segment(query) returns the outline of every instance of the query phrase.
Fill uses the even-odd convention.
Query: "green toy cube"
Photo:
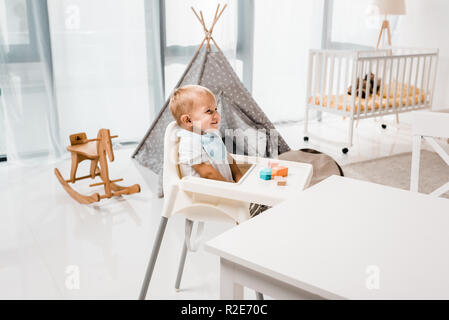
[[[271,180],[271,168],[264,168],[260,170],[260,178],[264,180]]]

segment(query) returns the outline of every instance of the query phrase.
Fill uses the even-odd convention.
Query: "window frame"
[[[30,63],[39,61],[39,57],[37,37],[36,24],[35,18],[33,14],[32,7],[33,5],[42,6],[47,6],[46,1],[40,1],[26,0],[26,6],[27,20],[29,40],[29,44],[20,44],[8,45],[9,48],[5,58],[7,63]]]
[[[338,50],[375,50],[374,46],[367,46],[349,42],[342,42],[332,41],[332,30],[333,8],[335,0],[324,0],[323,19],[322,38],[321,45],[321,49]]]

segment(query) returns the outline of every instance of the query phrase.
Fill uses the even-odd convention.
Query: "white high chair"
[[[217,221],[229,222],[238,224],[249,219],[249,202],[272,206],[276,205],[290,198],[295,197],[309,185],[314,168],[309,164],[282,160],[275,160],[282,166],[287,166],[289,170],[288,187],[278,187],[270,181],[262,181],[258,176],[258,171],[254,168],[237,183],[232,183],[190,176],[181,178],[178,162],[178,138],[176,134],[177,128],[176,122],[172,122],[167,127],[164,139],[164,153],[163,186],[165,197],[160,225],[157,233],[141,290],[139,299],[145,299],[159,250],[168,220],[172,215],[179,213],[184,214],[186,218],[185,241],[182,252],[175,287],[179,289],[186,256],[188,250],[195,251],[198,243],[191,244],[191,235],[194,221],[198,222],[198,233],[201,233],[204,222]],[[232,155],[238,164],[254,164],[259,167],[266,167],[270,159],[266,158],[237,155]],[[256,293],[258,299],[264,298],[260,293]]]
[[[181,176],[178,164],[178,148],[179,140],[176,134],[177,128],[176,122],[172,122],[168,126],[165,133],[164,146],[163,187],[165,197],[162,215],[159,228],[157,233],[152,252],[140,294],[139,299],[145,299],[149,284],[168,220],[172,216],[179,213],[184,214],[186,218],[185,239],[181,256],[175,288],[179,289],[181,279],[187,253],[188,250],[195,251],[197,245],[192,245],[190,239],[194,222],[198,220],[198,233],[202,232],[204,222],[219,221],[235,223],[240,223],[249,219],[249,202],[241,201],[227,199],[186,190],[189,188],[182,187],[181,180]],[[204,181],[205,186],[209,181],[201,178],[197,181]],[[262,298],[261,294],[257,294],[258,299]]]

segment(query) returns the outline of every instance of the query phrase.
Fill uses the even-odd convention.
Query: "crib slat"
[[[414,62],[414,57],[411,57],[410,60],[409,72],[407,86],[406,103],[407,108],[410,108],[410,100],[409,102],[410,96],[410,90],[412,74],[413,70]]]
[[[314,89],[313,93],[314,101],[316,96],[319,96],[320,91],[321,75],[321,65],[322,53],[319,53],[315,55],[314,59],[315,63],[314,82]],[[320,99],[320,103],[321,105],[321,101]],[[315,105],[315,100],[314,103]]]
[[[386,111],[387,113],[390,109],[389,105],[390,103],[390,95],[392,84],[392,76],[395,63],[394,63],[396,59],[391,58],[390,60],[389,58],[390,63],[390,67],[388,70],[389,75],[388,78],[389,78],[387,84],[386,101]]]
[[[408,57],[404,58],[404,62],[402,71],[401,92],[400,104],[400,108],[401,110],[404,105],[403,100],[405,88],[405,78],[407,62],[408,58],[406,58]]]
[[[377,88],[377,84],[379,68],[379,59],[376,59],[375,62],[375,74],[373,86],[372,105],[372,113],[375,114],[376,110],[375,105],[376,107],[376,100]],[[380,113],[381,105],[379,105],[379,115]]]
[[[350,62],[354,63],[353,64],[353,66],[352,66],[354,70],[351,70],[351,74],[353,74],[355,70],[355,67],[354,60],[352,60],[347,57],[345,59],[345,69],[344,86],[347,86],[348,84],[348,80],[350,69],[349,70]],[[344,88],[345,91],[344,92],[343,110],[346,111],[347,102],[348,98],[347,90],[348,89]],[[354,90],[355,88],[353,83],[352,86],[352,94],[351,101],[353,96],[354,98]],[[351,82],[353,82],[353,77],[350,78]]]
[[[423,58],[423,68],[422,70],[420,90],[424,90],[425,84],[426,68],[427,62],[427,58],[425,55]],[[420,102],[423,103],[425,106],[427,99],[427,92],[428,91],[424,92],[424,101]]]
[[[436,80],[436,75],[438,63],[438,55],[434,55],[432,60],[434,60],[431,70],[433,70],[432,81],[432,83],[430,89],[430,100],[429,105],[431,106],[433,101],[434,91]]]
[[[428,78],[426,84],[426,95],[429,94],[429,102],[430,100],[430,95],[429,91],[430,85],[431,79],[430,81],[432,70],[432,65],[433,57],[430,57],[429,63]]]
[[[351,73],[351,79],[352,85],[351,83],[352,89],[350,105],[350,110],[351,120],[354,116],[354,112],[356,93],[356,89],[355,91],[356,85],[357,75],[359,71],[358,70],[360,63],[360,62],[353,56],[352,55],[351,60],[347,59],[348,66],[350,61],[351,61],[352,68]],[[343,109],[346,110],[346,104]],[[345,97],[345,104],[346,102],[346,95]]]
[[[365,65],[363,61],[360,61],[360,66],[358,74],[359,88],[358,95],[358,99],[357,116],[358,120],[360,116],[361,103],[362,95],[362,91],[361,89],[362,85],[362,81],[364,70],[364,65]]]
[[[336,58],[338,61],[337,66],[338,64],[337,72],[337,76],[336,81],[337,79],[336,88],[336,107],[338,111],[338,105],[340,100],[341,92],[341,79],[340,81],[341,75],[342,62],[342,58],[341,56],[337,56]]]
[[[322,69],[322,73],[321,71],[322,77],[321,76],[320,94],[320,98],[321,106],[324,106],[324,96],[326,85],[327,66],[327,62],[328,58],[327,54],[323,54]]]
[[[365,107],[364,114],[366,118],[368,111],[368,106],[370,98],[370,87],[371,89],[370,83],[371,85],[370,76],[371,72],[372,60],[370,60],[366,63],[368,64],[367,68],[367,72],[364,73],[367,74],[366,86],[365,93]]]
[[[308,78],[306,92],[306,105],[309,104],[309,100],[312,99],[311,103],[314,104],[314,96],[311,91],[312,89],[313,72],[313,68],[314,56],[316,54],[310,51],[309,53],[308,66]]]
[[[417,63],[415,75],[414,85],[414,89],[413,96],[412,105],[416,108],[417,105],[419,105],[420,99],[418,91],[418,77],[420,69],[420,63],[421,57],[417,57]]]
[[[397,100],[397,92],[399,89],[400,84],[399,81],[399,71],[401,62],[401,58],[398,58],[397,61],[397,66],[396,73],[395,82],[393,90],[393,107],[395,112],[397,113],[397,109],[398,105]]]
[[[334,70],[335,60],[335,56],[333,53],[329,58],[330,63],[329,80],[328,78],[329,83],[328,88],[328,99],[327,103],[329,108],[331,108],[332,94],[333,85],[334,79]],[[337,104],[337,108],[338,110],[338,106]]]
[[[383,62],[382,75],[380,79],[381,81],[381,85],[379,95],[379,116],[382,114],[383,110],[382,111],[384,97],[383,97],[386,79],[386,72],[387,68],[386,67],[388,62],[391,62],[391,59],[384,59]],[[388,105],[386,105],[386,110],[388,110]]]

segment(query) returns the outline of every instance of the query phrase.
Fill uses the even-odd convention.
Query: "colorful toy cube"
[[[288,174],[288,168],[283,166],[278,166],[271,169],[272,171],[271,175],[274,176],[279,176],[286,177]]]
[[[286,186],[287,184],[287,179],[283,177],[279,176],[275,176],[274,179],[276,182],[277,186]]]
[[[268,168],[264,168],[260,170],[260,178],[264,180],[271,180],[272,170],[273,169]]]

